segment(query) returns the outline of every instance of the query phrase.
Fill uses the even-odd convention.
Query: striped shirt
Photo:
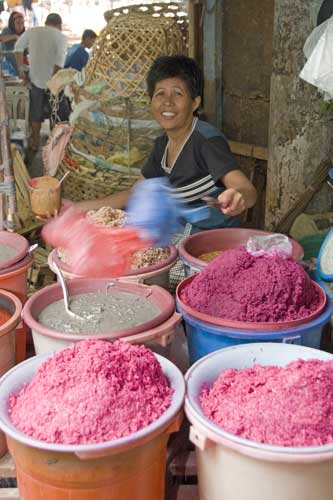
[[[216,196],[224,190],[223,177],[229,172],[240,168],[237,161],[231,152],[225,136],[217,129],[208,123],[195,118],[191,132],[181,148],[171,168],[167,167],[167,153],[168,139],[165,133],[156,140],[150,156],[142,169],[142,175],[146,178],[160,177],[167,176],[172,187],[173,196],[179,201],[192,204],[198,203],[203,196]]]

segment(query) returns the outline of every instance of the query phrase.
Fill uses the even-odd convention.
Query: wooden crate
[[[34,261],[32,266],[28,272],[28,295],[31,296],[35,292],[42,288],[55,282],[56,280],[55,275],[48,265],[47,258],[51,250],[40,247],[34,251]]]
[[[0,459],[0,484],[4,482],[3,480],[14,479],[16,478],[16,474],[15,465],[9,453]],[[0,500],[19,500],[19,495],[17,487],[0,487]]]

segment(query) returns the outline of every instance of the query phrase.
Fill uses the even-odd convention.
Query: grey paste
[[[92,333],[113,332],[137,326],[151,320],[160,314],[160,309],[147,298],[126,292],[114,291],[110,292],[96,292],[70,296],[70,309],[75,313],[85,318],[84,321],[69,316],[65,309],[63,300],[59,300],[47,306],[39,315],[38,320],[40,323],[48,327],[64,333]]]
[[[0,244],[0,263],[2,263],[18,255],[18,251],[17,249],[5,244]]]

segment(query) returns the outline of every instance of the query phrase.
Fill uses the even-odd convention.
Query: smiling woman
[[[196,207],[204,205],[202,198],[208,195],[218,199],[221,207],[210,208],[210,218],[193,226],[193,231],[239,225],[239,216],[246,208],[253,206],[256,200],[256,189],[241,171],[237,162],[231,152],[227,141],[222,132],[211,125],[198,119],[197,112],[201,104],[203,81],[202,73],[194,60],[185,56],[178,56],[164,56],[155,60],[148,73],[147,85],[154,117],[164,130],[164,134],[157,139],[150,156],[142,169],[143,178],[167,177],[171,185],[172,195],[178,202]],[[123,208],[127,202],[130,192],[121,192],[104,199],[80,203],[82,209],[95,209],[108,204],[115,208]]]

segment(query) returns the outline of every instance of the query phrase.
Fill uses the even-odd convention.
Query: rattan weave
[[[88,85],[102,79],[108,81],[113,95],[131,97],[146,98],[146,86],[145,81],[147,73],[154,59],[162,55],[178,54],[186,52],[183,32],[173,17],[153,17],[145,13],[131,11],[127,14],[112,15],[108,24],[101,33],[93,47],[91,57],[86,68],[86,81]]]

